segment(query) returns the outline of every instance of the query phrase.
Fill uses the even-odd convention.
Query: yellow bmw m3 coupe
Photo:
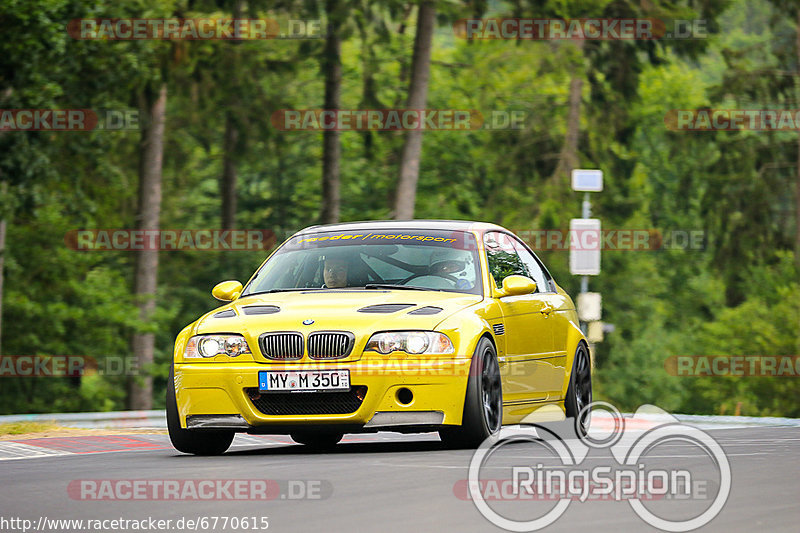
[[[526,244],[506,229],[493,224],[462,221],[415,220],[362,222],[310,227],[292,236],[272,253],[244,286],[238,281],[222,281],[211,293],[226,304],[209,312],[182,330],[176,340],[167,389],[167,422],[172,445],[181,452],[208,455],[224,453],[236,433],[289,434],[296,442],[317,447],[334,446],[345,433],[384,431],[411,432],[438,431],[445,445],[475,447],[505,424],[517,424],[540,406],[560,407],[565,416],[574,420],[576,430],[585,434],[590,419],[584,408],[592,402],[591,359],[572,301]]]

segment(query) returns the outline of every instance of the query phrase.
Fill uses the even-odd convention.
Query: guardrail
[[[48,422],[67,427],[90,428],[166,429],[166,416],[164,410],[148,410],[144,411],[123,411],[84,413],[64,413],[8,415],[0,416],[0,424],[24,422]],[[785,426],[800,427],[800,419],[772,417],[719,416],[705,415],[678,415],[672,415],[682,422],[707,428],[762,426]],[[646,418],[658,421],[660,415],[650,415]],[[631,415],[626,413],[626,417]]]
[[[90,428],[167,429],[165,410],[140,410],[138,411],[123,411],[80,413],[26,414],[0,416],[0,424],[10,423],[27,422],[53,423],[65,427]]]
[[[679,414],[674,416],[682,422],[699,425],[701,424],[709,426],[717,425],[734,426],[785,426],[800,427],[800,419],[794,418],[768,417],[726,416],[708,415],[683,415]]]

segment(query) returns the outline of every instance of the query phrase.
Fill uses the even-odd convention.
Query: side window
[[[548,278],[544,271],[534,256],[518,241],[514,240],[514,245],[516,250],[529,273],[528,276],[536,282],[537,288],[537,292],[550,292],[551,289]]]
[[[527,269],[517,252],[512,241],[506,234],[495,232],[487,232],[484,237],[484,242],[486,250],[488,266],[497,286],[502,288],[502,283],[506,276],[515,274],[529,276]]]

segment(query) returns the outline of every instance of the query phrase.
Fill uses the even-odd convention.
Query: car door
[[[556,291],[552,279],[536,256],[519,240],[514,238],[513,243],[516,250],[529,275],[537,284],[537,297],[542,299],[552,310],[547,316],[547,324],[553,340],[552,347],[548,353],[542,353],[536,363],[536,371],[538,375],[538,385],[547,391],[549,399],[559,399],[564,395],[562,390],[566,370],[565,366],[567,360],[566,347],[569,324],[567,299]]]
[[[500,361],[504,379],[504,403],[510,406],[528,404],[533,401],[546,399],[549,394],[549,380],[542,378],[541,359],[550,356],[554,350],[552,334],[548,314],[552,308],[539,292],[531,294],[499,297],[497,301],[503,317],[506,352]],[[497,288],[501,288],[505,277],[515,274],[530,277],[528,271],[516,250],[511,235],[499,232],[488,232],[484,238],[487,260],[491,276]]]

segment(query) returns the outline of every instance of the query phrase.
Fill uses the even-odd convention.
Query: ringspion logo
[[[615,407],[605,402],[595,402],[586,406],[578,415],[577,421],[592,412],[605,411],[614,419],[613,431],[601,437],[591,431],[588,435],[560,434],[535,421],[538,417],[536,410],[519,426],[507,426],[485,440],[474,453],[470,462],[467,479],[456,482],[452,491],[458,499],[470,500],[489,522],[508,531],[527,532],[540,530],[556,522],[573,503],[602,500],[626,501],[637,516],[652,527],[673,532],[687,532],[707,524],[719,514],[727,501],[731,487],[731,471],[728,459],[721,446],[708,434],[695,427],[684,424],[656,406],[641,406],[631,418],[624,418]],[[680,446],[681,457],[692,457],[689,461],[673,458],[665,463],[661,458],[663,447]],[[643,432],[635,430],[636,420],[646,420],[650,414],[658,414],[661,419]],[[604,449],[611,455],[604,461],[597,455],[587,460],[591,451]],[[554,420],[541,408],[544,420]],[[646,505],[657,500],[659,505]]]

